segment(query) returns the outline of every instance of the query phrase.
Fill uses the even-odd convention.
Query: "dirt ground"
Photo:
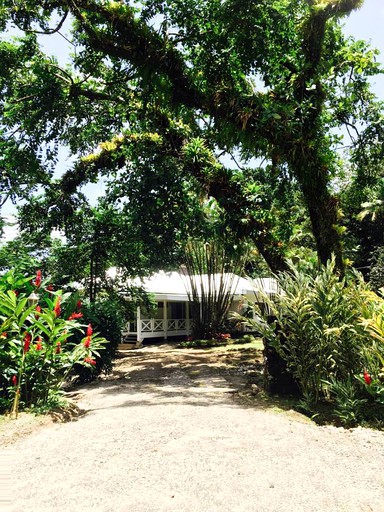
[[[318,512],[384,512],[384,433],[362,428],[347,430],[330,426],[320,427],[294,411],[280,409],[262,398],[260,391],[261,363],[253,351],[216,349],[212,351],[178,349],[170,345],[147,347],[122,354],[109,377],[74,390],[69,394],[74,405],[66,412],[43,418],[21,415],[20,420],[3,422],[0,426],[1,465],[0,510],[18,512],[78,511],[115,512]]]

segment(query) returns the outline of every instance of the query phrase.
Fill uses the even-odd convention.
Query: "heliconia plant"
[[[41,272],[38,271],[35,279],[31,278],[25,282],[33,285],[33,295],[23,292],[16,294],[14,290],[0,290],[0,362],[2,387],[0,391],[1,405],[3,409],[8,409],[13,416],[17,418],[19,407],[44,407],[53,395],[58,394],[75,364],[81,364],[92,368],[96,357],[108,341],[94,332],[91,325],[82,325],[79,321],[82,315],[79,311],[79,303],[74,303],[71,294],[51,291],[43,287]],[[76,331],[84,331],[84,336],[80,342],[70,341]]]

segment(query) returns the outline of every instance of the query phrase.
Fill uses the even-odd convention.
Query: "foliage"
[[[316,271],[311,275],[300,273],[292,266],[290,273],[284,273],[278,278],[279,285],[283,291],[275,300],[269,302],[272,316],[277,319],[265,330],[265,334],[288,364],[288,368],[299,384],[303,392],[313,394],[316,403],[322,394],[324,381],[333,377],[342,381],[360,371],[363,365],[362,354],[364,343],[363,331],[358,322],[362,301],[367,289],[361,279],[350,285],[346,278],[340,279],[334,271],[334,261],[327,266]]]
[[[82,310],[84,323],[90,323],[98,331],[100,335],[108,340],[108,344],[102,352],[95,357],[96,365],[92,369],[83,365],[75,365],[74,372],[80,382],[86,382],[93,379],[102,372],[107,373],[111,372],[113,360],[115,357],[118,347],[121,342],[121,334],[125,318],[125,313],[120,302],[105,297],[89,304],[83,304]],[[75,335],[75,339],[81,338]]]
[[[0,347],[1,387],[1,410],[10,410],[17,417],[19,406],[28,407],[43,407],[57,395],[74,365],[78,363],[92,368],[95,363],[94,357],[104,346],[106,340],[93,331],[90,325],[77,343],[73,341],[74,332],[81,331],[84,326],[77,321],[82,316],[76,305],[76,297],[46,288],[39,270],[35,280],[20,277],[11,272],[1,277],[0,302],[0,316],[1,324]],[[18,291],[13,290],[16,284]],[[32,288],[34,294],[29,294]]]
[[[378,291],[384,287],[384,245],[374,252],[371,259],[371,264],[369,272],[369,280],[371,285],[374,290]]]
[[[215,338],[224,328],[238,281],[238,277],[242,272],[244,264],[244,252],[238,248],[232,247],[231,251],[225,234],[216,234],[210,241],[192,240],[186,245],[183,261],[184,267],[185,284],[191,306],[192,330],[194,337],[206,339]]]
[[[333,129],[344,125],[355,127],[364,119],[366,127],[353,144],[352,162],[361,169],[371,169],[382,160],[381,107],[369,90],[369,77],[380,71],[375,52],[365,43],[346,39],[340,30],[339,20],[361,4],[360,0],[329,2],[301,0],[243,1],[236,0],[101,2],[97,0],[57,1],[43,3],[3,0],[0,29],[17,28],[21,37],[15,41],[6,36],[0,43],[0,98],[1,192],[5,198],[26,197],[31,208],[23,210],[24,227],[34,229],[42,221],[47,224],[79,226],[79,218],[86,217],[85,199],[77,187],[102,179],[107,185],[106,201],[120,218],[129,244],[119,237],[120,255],[135,254],[134,261],[150,266],[159,254],[165,264],[175,264],[180,246],[196,227],[192,212],[198,213],[200,198],[214,197],[226,214],[226,220],[238,240],[250,239],[269,266],[275,270],[285,269],[284,255],[295,221],[285,192],[292,185],[300,190],[319,259],[324,263],[334,251],[339,269],[343,268],[338,198],[333,195],[330,185],[340,163],[334,150],[339,141]],[[45,32],[47,39],[68,23],[72,25],[69,35],[73,52],[70,63],[64,68],[42,53],[35,32]],[[66,144],[75,160],[71,169],[58,180],[52,178],[59,145]],[[252,162],[252,158],[263,158],[266,180],[261,179],[257,169],[223,164],[222,154],[232,161]],[[31,199],[31,191],[38,183],[43,187],[45,200]],[[115,243],[118,230],[114,226],[107,236]]]
[[[25,275],[30,275],[34,273],[35,269],[39,268],[39,261],[33,248],[24,242],[17,238],[0,245],[0,270],[2,274],[8,273],[8,279],[12,273],[20,276]]]
[[[246,335],[236,338],[232,338],[231,335],[225,333],[221,333],[214,338],[210,339],[188,339],[180,343],[179,346],[183,348],[208,348],[220,346],[235,345],[239,345],[251,343],[255,341],[255,338],[251,335]]]
[[[371,283],[374,289],[378,291],[382,284],[382,254],[384,243],[384,235],[382,227],[384,219],[382,204],[384,197],[384,190],[383,167],[378,161],[374,167],[367,167],[367,161],[364,169],[353,166],[349,169],[347,182],[342,186],[340,196],[343,213],[343,222],[348,234],[346,249],[346,255]]]
[[[345,381],[343,381],[332,379],[331,381],[324,383],[327,387],[327,390],[334,401],[334,414],[343,426],[349,427],[353,427],[360,423],[364,419],[363,408],[367,401],[367,399],[360,397],[357,388],[355,381],[349,376]]]
[[[361,374],[364,368],[368,368],[373,374],[378,375],[383,364],[383,334],[382,330],[383,314],[383,300],[371,291],[358,274],[340,278],[334,271],[334,263],[332,260],[326,267],[314,268],[311,274],[298,271],[293,265],[289,272],[283,273],[277,277],[280,291],[272,300],[265,296],[269,308],[265,319],[245,320],[249,324],[253,323],[286,362],[288,370],[295,378],[304,396],[311,397],[314,404],[328,395],[329,388],[333,390],[335,396],[343,398],[350,404],[354,401],[352,390],[355,377]]]
[[[372,340],[369,351],[367,355],[367,366],[373,374],[383,382],[384,366],[384,301],[377,298],[375,307],[369,308],[366,307],[362,308],[362,316],[361,323],[365,330],[370,336]],[[378,296],[373,296],[373,301],[376,297]]]

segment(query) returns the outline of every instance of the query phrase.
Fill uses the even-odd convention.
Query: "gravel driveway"
[[[364,511],[384,512],[384,433],[360,428],[352,430],[316,426],[297,413],[262,407],[256,402],[252,405],[238,399],[236,389],[247,384],[247,366],[229,370],[217,362],[212,362],[208,352],[150,348],[130,353],[128,357],[120,360],[111,379],[83,387],[76,392],[76,404],[85,412],[74,421],[45,425],[12,441],[4,442],[1,450],[3,479],[9,478],[9,502],[3,501],[0,510],[20,512],[87,512],[316,512],[360,512]]]

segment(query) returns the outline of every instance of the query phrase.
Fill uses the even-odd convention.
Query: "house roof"
[[[211,286],[219,287],[221,281],[225,281],[230,284],[235,298],[239,299],[245,296],[251,300],[255,300],[255,296],[260,298],[260,294],[264,293],[269,295],[277,293],[277,283],[275,279],[271,278],[259,278],[251,280],[229,274],[215,274],[212,278],[206,274],[192,276],[192,278],[197,290],[207,290],[209,285],[209,279]],[[157,300],[173,300],[188,301],[188,295],[187,291],[191,285],[188,277],[177,272],[168,272],[160,271],[145,279],[135,279],[132,283],[138,286],[142,285],[147,292],[154,294]]]

